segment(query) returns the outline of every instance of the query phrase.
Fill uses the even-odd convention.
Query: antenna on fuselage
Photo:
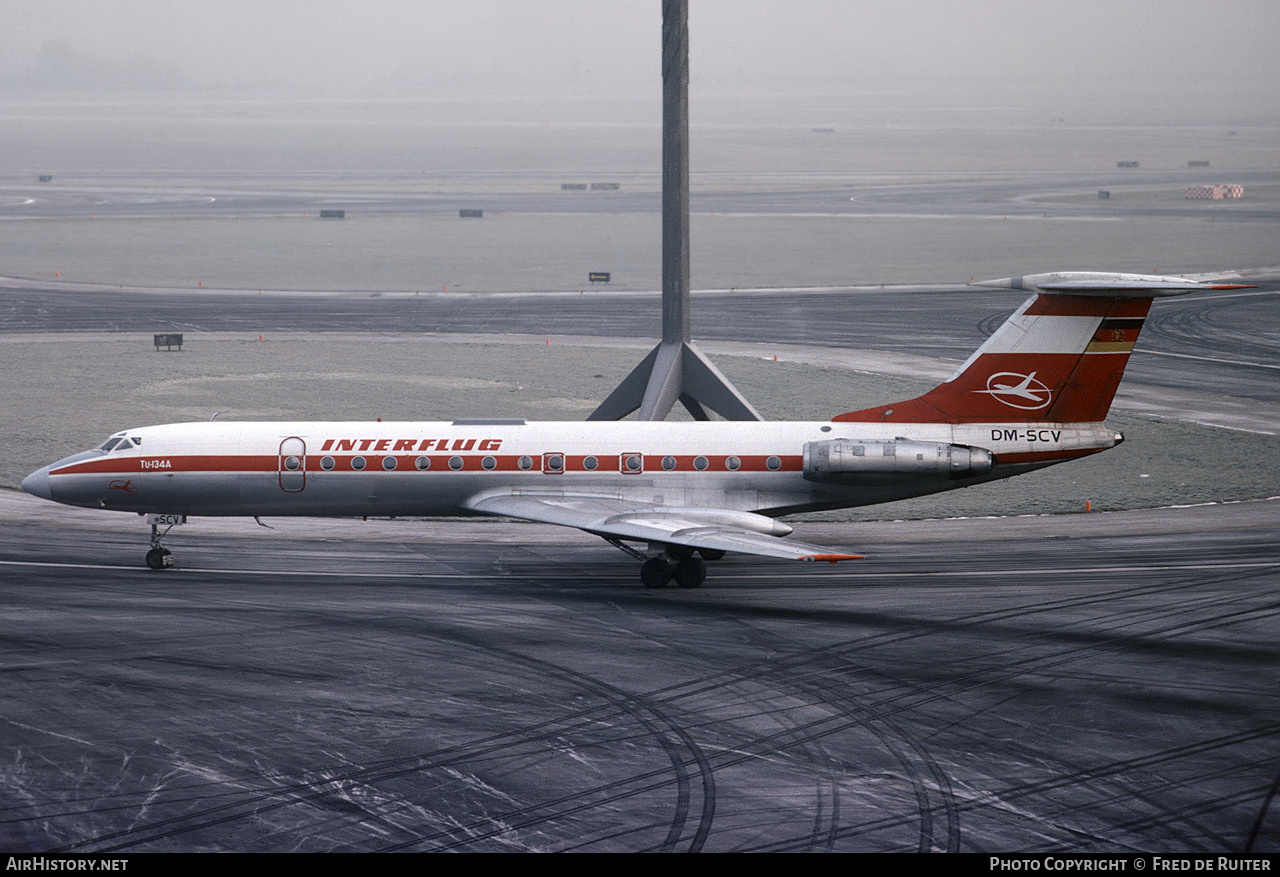
[[[662,340],[598,407],[587,420],[620,420],[638,409],[639,420],[663,420],[678,400],[696,420],[710,420],[707,408],[730,420],[764,420],[760,414],[690,340],[689,144],[688,127],[688,0],[664,0],[662,49],[663,101],[663,239]]]

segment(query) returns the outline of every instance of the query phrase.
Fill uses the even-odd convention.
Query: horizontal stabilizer
[[[973,286],[1030,291],[1032,295],[946,382],[917,398],[838,415],[833,420],[860,422],[946,422],[950,423],[1005,422],[1098,422],[1106,415],[1151,304],[1156,297],[1179,295],[1201,290],[1251,288],[1244,285],[1216,283],[1183,277],[1103,272],[1056,272],[977,282]]]
[[[1185,294],[1191,291],[1254,288],[1243,284],[1214,284],[1176,276],[1097,272],[1054,272],[977,282],[970,285],[985,287],[1040,291],[1085,296],[1098,296],[1110,298],[1147,298]]]

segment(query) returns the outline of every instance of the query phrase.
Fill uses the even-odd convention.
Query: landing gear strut
[[[153,522],[151,526],[151,549],[146,553],[145,558],[146,565],[153,570],[159,570],[172,567],[174,563],[172,553],[161,545],[161,540],[175,524],[170,524],[161,532],[158,524]]]
[[[665,588],[673,579],[680,588],[693,588],[701,586],[705,582],[707,571],[705,560],[719,560],[725,555],[724,551],[713,549],[696,549],[688,546],[666,545],[662,554],[651,557],[613,537],[605,536],[606,541],[638,560],[643,561],[640,571],[641,580],[647,588]]]

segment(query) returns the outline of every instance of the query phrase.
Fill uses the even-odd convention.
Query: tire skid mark
[[[852,698],[845,678],[854,667],[860,672],[855,678],[862,681],[872,674],[844,659],[835,660],[835,656],[823,656],[821,660],[801,674],[788,677],[791,685],[806,693],[815,701],[843,713],[875,737],[900,765],[916,799],[919,822],[917,852],[930,852],[936,848],[950,852],[959,851],[960,827],[949,778],[918,739],[890,718],[895,710],[885,711],[870,703],[871,698]],[[934,812],[939,810],[945,818],[945,842],[940,843],[935,833]],[[941,803],[936,805],[930,799],[931,785],[941,798]],[[913,685],[897,680],[889,680],[903,689],[914,689]],[[834,828],[828,844],[833,846],[839,830]],[[931,784],[922,776],[922,766],[932,779]]]
[[[568,727],[582,732],[598,725],[601,715],[636,719],[637,713],[652,716],[636,739],[652,739],[656,733],[673,765],[643,776],[654,784],[648,788],[679,787],[682,770],[685,777],[685,815],[678,804],[663,847],[681,834],[688,807],[688,767],[695,767],[714,783],[714,771],[741,762],[738,758],[685,754],[678,747],[715,719],[700,709],[695,722],[686,720],[691,707],[679,708],[696,697],[713,694],[727,683],[775,681],[781,693],[794,695],[797,688],[810,694],[809,700],[842,710],[842,721],[791,722],[779,733],[754,737],[743,749],[752,751],[751,757],[809,743],[815,746],[832,734],[867,728],[868,718],[896,731],[901,719],[939,699],[954,700],[959,694],[1005,682],[1016,682],[1031,673],[1044,673],[1077,660],[1082,646],[1103,651],[1134,651],[1200,632],[1210,632],[1275,614],[1277,603],[1257,604],[1257,591],[1232,599],[1199,595],[1194,590],[1209,585],[1242,586],[1238,573],[1224,573],[1216,577],[1111,590],[1103,593],[974,613],[942,623],[923,623],[924,631],[885,631],[823,648],[805,650],[767,662],[756,662],[635,696],[618,692],[611,698],[602,689],[592,689],[607,702],[500,736],[536,751],[553,735],[562,736]],[[823,662],[849,661],[866,650],[907,643],[916,637],[979,631],[992,635],[1009,635],[1013,644],[1003,645],[994,653],[1003,657],[996,664],[982,663],[992,655],[973,654],[968,658],[981,668],[947,676],[945,690],[930,691],[894,680],[897,686],[867,699],[866,704],[846,694],[822,694],[824,685],[806,681],[809,675],[825,681]],[[1134,793],[1125,783],[1128,770],[1175,763],[1187,755],[1213,751],[1213,739],[1096,767],[1077,768],[1050,779],[1021,785],[956,806],[947,787],[943,804],[950,826],[958,826],[958,816],[984,806],[1002,808],[1012,801],[1079,784],[1114,783],[1118,799]],[[372,771],[391,769],[396,762],[386,762],[292,786],[262,790],[263,805],[249,813],[225,814],[208,825],[263,813],[274,807],[313,801],[333,793],[343,783],[371,783],[448,764],[474,760],[477,754],[473,740],[451,759],[444,749],[434,765],[423,760],[432,753],[421,753],[403,771],[380,776]],[[1092,629],[1083,636],[1074,630],[1001,630],[1000,625],[1017,619],[1087,608],[1106,610],[1105,615],[1087,619],[1093,629],[1104,618],[1110,625],[1099,633]],[[1176,606],[1175,614],[1184,615],[1206,605],[1221,609],[1212,617],[1170,618],[1168,614],[1143,607],[1115,612],[1108,608],[1137,596],[1178,594],[1187,594]],[[831,840],[853,837],[859,829],[903,825],[903,817],[832,828]],[[1222,737],[1222,748],[1277,734],[1277,725],[1270,725],[1251,736]],[[555,665],[545,665],[541,672],[563,671],[562,681],[591,688],[585,676]],[[577,807],[543,816],[526,807],[534,824],[579,811]],[[1028,643],[1038,645],[1061,643],[1060,649],[1025,657]],[[907,744],[930,772],[934,771],[922,746],[908,739]],[[487,642],[467,642],[435,634],[438,640],[493,651]],[[1157,620],[1166,622],[1161,629],[1143,629],[1137,638],[1127,631],[1136,625],[1148,625]],[[494,757],[506,758],[510,751],[500,742],[487,750]],[[687,716],[678,726],[666,716],[672,709]],[[704,843],[711,830],[707,820],[705,832],[695,832],[694,842]],[[606,789],[617,801],[638,793]],[[935,786],[941,789],[946,776],[940,770],[933,774]],[[800,847],[813,842],[813,832],[793,842]],[[505,657],[524,663],[533,660],[513,652]],[[1199,808],[1174,814],[1189,821]],[[464,846],[473,839],[452,837],[451,842]],[[858,679],[864,681],[870,669],[860,666]],[[1132,821],[1131,825],[1141,827],[1155,817]],[[1203,805],[1208,813],[1223,799]],[[177,826],[171,835],[194,829]],[[297,625],[301,612],[287,616]],[[847,663],[836,671],[847,674],[851,665]],[[532,728],[543,727],[542,736],[535,736]],[[294,796],[288,800],[271,800],[281,795]],[[835,686],[839,681],[832,678],[824,687]],[[850,705],[865,711],[860,716]],[[211,815],[224,808],[205,811]]]
[[[707,760],[687,733],[658,712],[650,712],[656,719],[647,719],[642,699],[631,696],[575,672],[508,651],[502,657],[547,672],[554,672],[564,681],[593,688],[597,693],[612,692],[611,699],[589,709],[481,740],[478,749],[472,743],[379,763],[281,787],[259,789],[251,798],[164,820],[160,820],[67,845],[60,850],[80,849],[103,841],[128,841],[105,849],[116,850],[240,819],[259,816],[290,805],[319,802],[338,789],[358,784],[366,786],[425,771],[473,761],[488,754],[510,759],[515,746],[543,748],[547,740],[570,733],[589,731],[604,722],[629,717],[640,721],[646,731],[636,739],[656,739],[668,754],[672,765],[596,789],[614,797],[584,805],[582,793],[526,808],[530,812],[553,805],[575,804],[567,811],[525,821],[528,825],[669,785],[674,773],[677,785],[677,806],[663,849],[672,848],[684,829],[689,802],[687,766],[696,766],[702,775],[704,800],[700,821],[690,842],[690,849],[700,849],[709,833],[714,810],[714,778]],[[479,664],[492,658],[494,646],[436,634],[437,639],[476,650]],[[459,839],[448,833],[448,848],[476,841],[474,837]],[[638,791],[617,788],[637,781],[647,783]],[[691,755],[681,754],[672,738],[690,749]],[[399,846],[415,845],[423,841],[421,837]],[[158,831],[147,836],[137,836],[143,831]],[[485,834],[492,836],[508,829]]]
[[[979,686],[991,684],[1002,679],[1006,681],[1011,681],[1025,674],[1031,664],[1042,663],[1056,656],[1038,656],[1025,661],[1012,662],[1007,665],[1011,672],[995,679],[989,677],[979,678]],[[1131,788],[1121,787],[1121,794],[1127,798],[1131,798],[1135,795]],[[1213,619],[1204,620],[1203,624],[1213,629],[1216,625]],[[948,679],[948,684],[964,680],[962,676]],[[1075,659],[1068,651],[1063,657],[1068,661]],[[1202,835],[1205,833],[1202,826],[1194,826]],[[1151,811],[1158,811],[1159,807],[1155,806],[1155,802],[1152,802]],[[1185,625],[1178,625],[1179,632],[1184,631]],[[1116,649],[1123,650],[1124,646],[1119,644]],[[1167,820],[1168,816],[1166,813],[1162,818]],[[919,701],[916,706],[923,705]],[[1187,812],[1186,816],[1193,815]]]
[[[1021,660],[1008,665],[1008,672],[999,679],[992,679],[987,668],[983,671],[967,674],[972,680],[966,680],[964,675],[949,679],[949,683],[972,681],[977,684],[960,688],[961,692],[976,687],[983,687],[1001,679],[1012,681],[1025,674],[1029,662]],[[1073,598],[1062,602],[1078,608],[1082,605],[1104,605],[1118,598],[1122,599],[1133,596],[1133,589],[1119,589],[1107,595],[1084,598]],[[995,613],[979,613],[978,615],[999,616],[1005,619],[1025,614],[1045,612],[1046,608],[1042,603],[1031,607],[1020,607]],[[847,656],[863,651],[867,644],[865,640],[827,648],[834,654],[842,652]],[[1075,649],[1069,649],[1058,655],[1040,656],[1031,659],[1030,663],[1044,663],[1048,661],[1068,662],[1075,659]],[[1215,620],[1202,620],[1194,625],[1179,625],[1178,632],[1184,634],[1192,630],[1204,628],[1213,629],[1216,625]],[[933,694],[922,699],[915,697],[910,707],[918,708],[931,700],[942,698],[953,699],[956,691],[946,694]],[[895,637],[893,634],[881,634],[866,639],[876,639],[880,645],[892,639],[903,640],[913,638],[910,634]],[[1154,589],[1161,591],[1178,590],[1189,587],[1202,587],[1206,582],[1198,581],[1186,585],[1160,586]],[[895,712],[906,706],[897,706],[891,701],[886,701],[881,705],[893,707]],[[959,810],[951,799],[953,824]],[[1113,648],[1122,650],[1127,647],[1123,641],[1118,641]],[[939,769],[934,778],[946,777]],[[806,654],[810,658],[817,656],[819,652],[810,652]],[[950,835],[958,843],[958,835]],[[1080,776],[1088,776],[1089,772],[1082,772]],[[791,667],[794,671],[799,669],[799,665]],[[804,660],[803,655],[794,660]],[[965,810],[973,809],[970,804]],[[899,695],[895,700],[906,695]],[[875,827],[883,826],[882,822]]]
[[[804,756],[802,763],[816,768],[812,781],[814,786],[812,828],[807,840],[799,846],[805,850],[830,851],[840,821],[840,790],[838,768],[823,741],[806,736],[792,715],[798,708],[810,708],[810,703],[774,704],[779,699],[794,699],[794,693],[774,688],[762,693],[760,683],[762,679],[741,680],[724,684],[724,689],[739,692],[740,703],[769,704],[764,715],[790,734],[790,744],[784,744],[786,751],[797,750]]]
[[[1279,774],[1262,799],[1257,817],[1251,829],[1243,850],[1245,854],[1251,853],[1262,830],[1268,808],[1280,792],[1280,776]]]
[[[808,663],[806,656],[799,656],[788,659],[791,666],[790,670],[794,671],[801,669],[801,663]],[[686,688],[685,692],[671,692],[670,694],[681,698],[689,696],[694,692]],[[852,645],[851,651],[860,651],[864,647],[863,643],[859,642]],[[989,684],[991,680],[988,678],[984,684]],[[418,766],[413,769],[421,769]],[[793,737],[794,740],[794,732],[791,732]],[[920,705],[917,702],[916,706]]]
[[[539,669],[546,674],[574,684],[584,686],[608,698],[614,707],[630,716],[644,727],[649,738],[657,740],[667,754],[676,779],[677,799],[668,835],[658,849],[662,851],[673,851],[683,835],[689,813],[691,796],[688,766],[695,766],[701,778],[703,803],[698,824],[689,842],[688,852],[700,851],[709,835],[715,811],[715,780],[709,759],[685,729],[669,717],[664,710],[644,697],[628,693],[584,674],[538,659],[485,645],[486,650],[500,654],[504,659]],[[646,780],[670,773],[666,768],[639,777]],[[394,850],[415,846],[421,841],[413,840],[388,848]],[[580,804],[585,795],[581,792],[559,803],[572,802]],[[472,837],[437,849],[449,849],[472,842]],[[609,801],[631,796],[635,792],[627,791]],[[542,809],[546,804],[540,804],[525,810]],[[543,821],[544,817],[526,817],[536,822]],[[534,822],[519,823],[514,827],[525,827]],[[592,807],[605,802],[591,802]],[[512,818],[510,814],[503,814],[504,819]]]

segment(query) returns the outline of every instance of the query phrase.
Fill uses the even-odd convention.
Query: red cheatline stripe
[[[473,454],[415,455],[308,455],[305,466],[308,472],[364,472],[417,471],[416,462],[419,456],[426,456],[432,465],[423,474],[446,472],[525,472],[541,474],[541,455],[530,455],[532,467],[522,471],[518,463],[523,454],[488,455]],[[119,476],[181,472],[186,473],[240,472],[289,472],[277,456],[243,455],[174,455],[151,457],[108,457],[75,463],[51,472],[50,475],[100,474]],[[704,455],[708,465],[702,471],[695,466],[699,455],[675,455],[676,467],[672,470],[664,470],[661,463],[667,455],[644,454],[644,471],[650,474],[657,472],[796,472],[802,469],[802,457],[798,455],[776,455],[781,462],[780,468],[772,469],[767,465],[771,455],[736,455],[741,466],[734,471],[727,466],[728,455]],[[620,455],[597,455],[598,467],[594,470],[585,469],[584,462],[587,455],[565,455],[566,473],[619,473]],[[323,469],[320,462],[324,456],[332,456],[336,465],[332,471]],[[454,456],[462,457],[462,469],[450,469],[449,462]],[[383,460],[389,456],[396,460],[397,466],[391,470],[383,468]],[[357,456],[362,456],[366,464],[363,470],[354,469],[352,462]],[[482,461],[491,456],[496,463],[492,470],[486,469]]]
[[[232,455],[187,455],[183,456],[129,457],[107,457],[75,463],[60,469],[52,471],[50,475],[83,474],[93,474],[132,475],[181,471],[189,472],[276,471],[279,466],[278,456]]]

